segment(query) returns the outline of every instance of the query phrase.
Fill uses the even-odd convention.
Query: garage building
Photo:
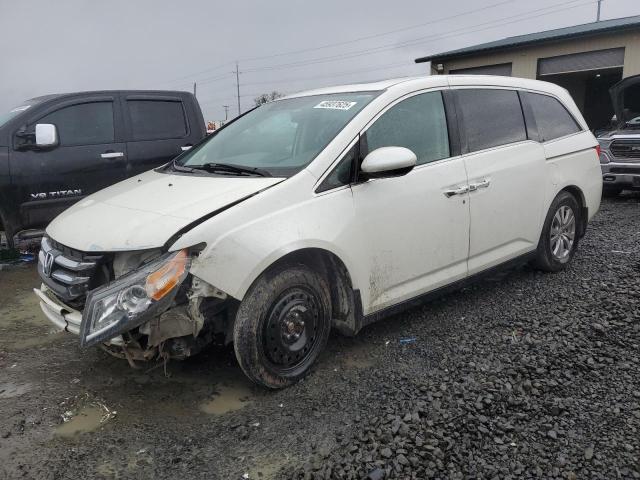
[[[431,62],[431,73],[436,74],[484,74],[513,76],[550,81],[568,89],[592,129],[604,128],[611,120],[613,109],[608,92],[609,88],[623,78],[640,74],[640,15],[597,22],[514,37],[416,59],[416,63]]]

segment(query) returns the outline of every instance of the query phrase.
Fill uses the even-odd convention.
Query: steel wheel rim
[[[562,205],[557,210],[552,220],[550,232],[550,246],[552,255],[558,260],[562,262],[567,261],[571,253],[575,241],[576,225],[575,215],[570,206]]]
[[[272,369],[283,374],[293,371],[303,366],[316,351],[323,334],[325,326],[323,322],[324,311],[321,302],[315,293],[306,287],[294,287],[283,292],[268,312],[264,323],[262,344],[265,356]]]

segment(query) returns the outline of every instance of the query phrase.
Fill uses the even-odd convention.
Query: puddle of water
[[[109,479],[116,479],[119,477],[117,468],[114,462],[109,460],[104,462],[100,464],[96,467],[96,473],[100,476]]]
[[[20,384],[8,382],[0,384],[0,399],[6,399],[11,398],[18,397],[32,390],[33,385],[26,383]]]
[[[260,480],[270,480],[275,479],[278,472],[289,462],[289,457],[285,455],[283,456],[271,456],[258,459],[254,462],[256,465],[249,469],[248,473],[251,480],[259,479]]]
[[[200,409],[205,413],[209,414],[220,415],[241,409],[249,403],[252,393],[248,386],[238,384],[234,385],[221,385],[216,388],[217,392],[212,398],[201,404]]]
[[[355,343],[353,345],[345,347],[343,351],[342,360],[345,366],[349,368],[355,368],[359,369],[368,368],[374,365],[374,359],[375,361],[374,353],[375,345]]]
[[[105,414],[104,410],[96,406],[88,406],[83,408],[74,416],[69,420],[56,428],[56,435],[63,437],[70,438],[77,436],[83,433],[91,432],[97,429],[102,424],[102,420]]]

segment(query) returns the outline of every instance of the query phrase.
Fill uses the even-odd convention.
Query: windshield
[[[195,168],[207,165],[223,164],[262,170],[273,176],[291,176],[307,166],[363,107],[369,103],[377,94],[373,92],[359,92],[301,97],[281,100],[266,104],[245,115],[221,130],[207,141],[177,160],[176,165]],[[227,175],[234,171],[226,171]]]
[[[27,110],[31,105],[27,103],[23,104],[23,105],[16,107],[5,113],[0,113],[0,127],[2,126],[15,116]]]

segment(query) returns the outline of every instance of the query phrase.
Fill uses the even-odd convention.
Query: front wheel
[[[579,216],[580,208],[578,203],[574,196],[567,192],[562,191],[553,201],[546,218],[538,245],[534,266],[544,271],[551,272],[557,272],[565,269],[573,258],[578,244],[578,235],[581,220]]]
[[[286,387],[296,382],[308,373],[328,341],[331,323],[331,306],[329,286],[323,276],[303,265],[292,265],[278,268],[264,274],[254,283],[241,303],[237,313],[234,328],[234,347],[237,359],[244,373],[255,383],[273,389]]]

